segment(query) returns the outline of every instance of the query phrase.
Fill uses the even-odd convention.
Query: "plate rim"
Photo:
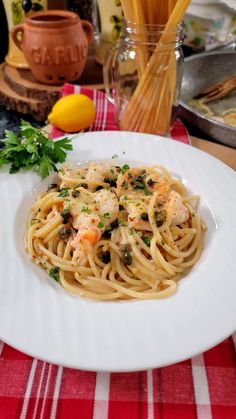
[[[8,339],[2,336],[1,329],[0,331],[0,335],[3,340],[10,345],[23,352],[40,359],[46,360],[47,362],[59,364],[68,367],[87,370],[94,371],[136,371],[145,369],[149,368],[153,368],[165,366],[170,364],[170,362],[158,364],[154,365],[152,360],[151,364],[148,360],[138,367],[137,365],[130,368],[121,368],[121,366],[115,366],[111,369],[110,367],[106,368],[103,367],[99,368],[99,364],[95,369],[93,365],[90,369],[90,366],[85,364],[81,365],[75,365],[68,362],[57,362],[60,360],[54,358],[50,357],[40,356],[40,353],[29,351],[22,349],[22,345],[15,345]],[[106,137],[121,135],[123,136],[138,137],[142,138],[148,136],[151,142],[155,138],[162,144],[163,148],[165,144],[176,144],[172,147],[182,147],[184,151],[188,149],[188,145],[186,145],[174,140],[148,134],[143,134],[131,133],[116,131],[99,131],[95,132],[89,132],[79,136],[78,138],[82,138],[91,136],[102,136]],[[207,153],[189,146],[189,150],[195,150],[193,151],[189,151],[190,153],[198,154],[199,156],[204,155],[212,161],[217,161],[220,166],[224,167],[226,171],[230,170],[235,176],[235,172],[228,166],[216,158],[211,156]],[[225,337],[223,335],[210,346],[208,344],[202,351],[208,349],[213,346],[214,346],[222,340],[229,336],[234,330],[226,332]],[[199,353],[199,349],[196,349],[196,352],[191,354],[186,357],[186,353],[182,358],[175,359],[171,364],[187,359]],[[26,173],[27,177],[31,174]],[[77,138],[75,137],[74,141],[77,141]],[[0,189],[1,191],[1,184]],[[0,299],[1,302],[1,296]]]

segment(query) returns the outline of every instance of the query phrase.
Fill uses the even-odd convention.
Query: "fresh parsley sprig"
[[[0,168],[6,164],[10,164],[10,173],[17,173],[21,168],[25,168],[27,170],[35,169],[42,178],[46,178],[51,171],[57,171],[56,163],[62,163],[65,161],[68,151],[73,149],[70,139],[66,137],[58,141],[52,140],[40,129],[34,127],[29,123],[21,119],[20,132],[19,138],[13,131],[5,130],[5,137],[3,140],[3,147],[0,151]]]

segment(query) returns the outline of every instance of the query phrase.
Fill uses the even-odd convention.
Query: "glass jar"
[[[156,25],[146,25],[140,26],[125,20],[122,29],[120,39],[108,52],[105,59],[103,70],[104,82],[108,99],[115,105],[118,124],[122,130],[143,132],[164,135],[169,135],[170,129],[176,117],[179,100],[184,59],[181,47],[183,36],[183,24],[172,27]]]

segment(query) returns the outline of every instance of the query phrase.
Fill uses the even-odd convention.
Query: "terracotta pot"
[[[78,79],[82,73],[84,69],[87,57],[88,47],[93,35],[93,29],[91,24],[87,21],[81,20],[76,13],[63,10],[52,10],[48,11],[43,11],[32,13],[26,17],[23,24],[15,26],[11,31],[13,39],[16,45],[23,51],[30,68],[36,79],[45,84],[61,84],[67,81],[73,81]]]

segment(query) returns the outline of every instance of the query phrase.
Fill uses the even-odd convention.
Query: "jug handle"
[[[93,35],[93,27],[91,23],[85,20],[81,20],[81,24],[84,31],[88,40],[88,44],[89,43],[92,41]]]
[[[103,66],[103,79],[107,98],[113,105],[115,101],[115,97],[114,95],[116,83],[114,75],[114,64],[119,47],[119,41],[112,46],[112,47],[108,49],[105,55]]]
[[[24,25],[20,24],[15,26],[14,26],[11,31],[11,35],[15,44],[16,44],[18,48],[22,50],[22,43],[24,31]],[[18,35],[20,33],[21,33],[21,37],[19,40]]]

